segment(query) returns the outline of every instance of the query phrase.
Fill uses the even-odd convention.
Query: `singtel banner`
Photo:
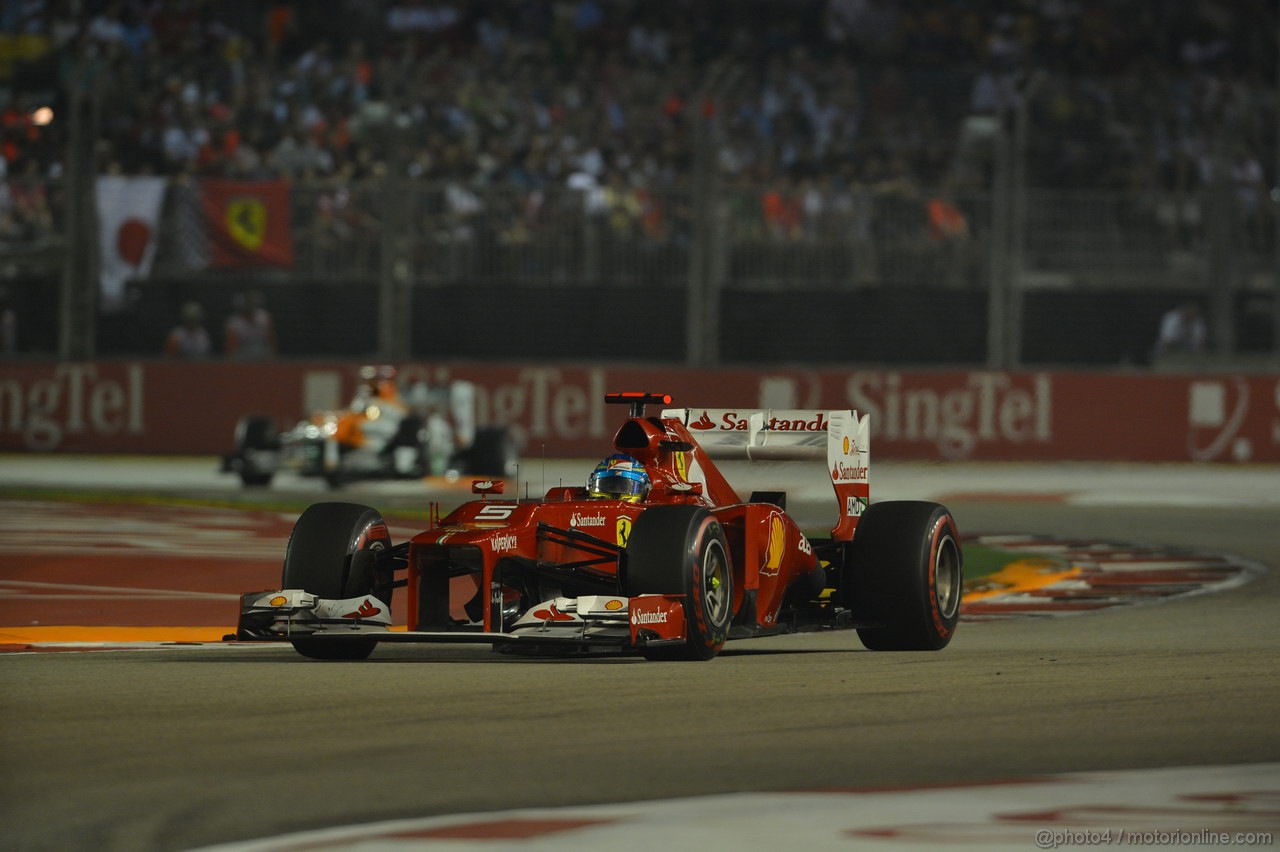
[[[626,410],[603,403],[606,391],[634,390],[672,393],[675,407],[810,409],[851,408],[871,415],[873,458],[928,460],[1064,460],[1280,462],[1280,375],[1270,375],[882,370],[698,370],[624,367],[400,364],[401,384],[423,381],[436,388],[461,379],[474,383],[478,423],[510,423],[524,439],[526,456],[591,457],[605,453]],[[138,361],[6,365],[0,372],[0,450],[15,451],[102,453],[219,454],[230,451],[237,419],[250,413],[270,416],[285,428],[317,410],[347,406],[355,391],[359,366],[345,363],[181,363]],[[737,420],[727,413],[714,428],[735,429]]]

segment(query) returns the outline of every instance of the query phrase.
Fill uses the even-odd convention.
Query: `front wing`
[[[632,597],[596,595],[548,600],[529,609],[504,632],[485,631],[480,623],[459,624],[447,631],[394,630],[387,605],[373,596],[336,600],[324,599],[300,590],[253,592],[242,596],[236,639],[244,641],[284,641],[321,638],[339,641],[355,637],[383,642],[485,643],[494,645],[603,646],[630,649],[682,644],[687,639],[683,595],[643,595]]]

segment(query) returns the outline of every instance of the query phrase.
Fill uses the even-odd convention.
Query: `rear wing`
[[[835,493],[838,515],[831,534],[834,540],[850,540],[869,499],[869,454],[870,418],[850,410],[802,410],[780,409],[739,410],[719,409],[665,409],[661,417],[680,420],[710,458],[761,461],[821,461],[825,463],[828,480]]]

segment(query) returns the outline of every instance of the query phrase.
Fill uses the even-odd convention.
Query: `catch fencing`
[[[292,259],[288,266],[210,270],[208,225],[201,219],[198,183],[169,183],[151,275],[131,281],[123,311],[97,318],[96,354],[133,356],[154,353],[186,300],[200,301],[215,327],[229,313],[235,292],[262,289],[282,328],[282,354],[293,356],[571,357],[603,344],[588,331],[623,315],[650,327],[640,355],[684,364],[749,363],[773,359],[885,363],[993,363],[990,326],[994,302],[1018,304],[1015,363],[1134,364],[1145,360],[1162,312],[1189,298],[1227,315],[1214,325],[1219,352],[1250,354],[1274,351],[1274,229],[1270,204],[1252,204],[1234,194],[1027,190],[1013,248],[993,211],[998,202],[989,192],[918,186],[906,180],[866,186],[818,180],[659,189],[620,183],[525,188],[373,179],[351,182],[295,181],[288,195]],[[10,181],[0,203],[12,226],[0,238],[7,299],[23,318],[22,352],[56,352],[66,293],[63,264],[69,256],[96,251],[96,240],[68,246],[58,230],[65,198],[58,184]],[[519,310],[527,328],[513,326],[508,306]],[[48,214],[30,215],[32,197],[40,199]],[[482,333],[497,314],[504,315],[493,334]]]

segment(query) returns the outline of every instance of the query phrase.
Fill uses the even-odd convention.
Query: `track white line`
[[[646,852],[660,845],[664,850],[748,849],[862,850],[1019,849],[1115,845],[1216,849],[1226,845],[1274,846],[1280,823],[1275,801],[1280,794],[1280,763],[1068,774],[998,783],[898,790],[747,793],[593,806],[508,810],[372,823],[207,847],[195,852],[357,852],[408,852],[430,850],[574,852],[603,849]]]

